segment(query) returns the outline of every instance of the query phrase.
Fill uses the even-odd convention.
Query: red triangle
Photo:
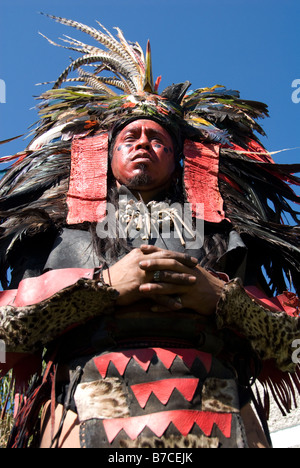
[[[124,355],[131,356],[142,368],[145,372],[147,371],[150,365],[152,357],[154,356],[155,352],[155,350],[151,348],[141,348],[143,349],[129,350],[124,352],[123,351]]]
[[[183,360],[186,365],[187,365],[190,369],[196,358],[197,358],[201,361],[205,368],[208,374],[210,370],[212,362],[212,355],[198,350],[191,349],[187,349],[179,350],[181,349],[175,351],[178,353],[178,354]]]
[[[195,349],[174,348],[162,349],[158,348],[154,348],[156,353],[158,357],[163,363],[168,370],[170,368],[176,356],[180,357],[184,362],[190,369],[196,358],[198,358],[202,362],[208,374],[210,370],[212,361],[212,355]]]
[[[153,348],[157,355],[157,356],[167,369],[171,369],[170,368],[174,361],[177,355],[174,351],[175,350],[169,349],[157,348]]]
[[[195,349],[173,348],[169,348],[165,349],[161,348],[153,348],[156,353],[158,357],[168,370],[173,363],[176,357],[177,356],[181,358],[187,366],[190,369],[196,358],[197,358],[201,361],[206,369],[207,373],[210,371],[212,360],[212,355]]]
[[[110,362],[114,362],[113,363],[120,374],[121,375],[123,375],[127,366],[128,362],[130,361],[131,357],[124,356],[124,355],[125,354],[116,352],[117,353],[110,353],[99,356],[95,358],[94,357],[94,362],[98,370],[102,377],[103,378],[107,377],[106,376],[108,367]]]
[[[175,388],[183,395],[186,400],[191,401],[195,393],[199,380],[195,378],[180,379],[169,379],[133,385],[132,384],[131,388],[134,394],[142,408],[144,408],[152,392],[153,392],[163,405],[167,404],[172,393]]]

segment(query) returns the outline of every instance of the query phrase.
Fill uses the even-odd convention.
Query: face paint
[[[170,180],[175,168],[175,162],[172,139],[168,132],[160,125],[152,120],[143,119],[132,122],[122,129],[116,138],[113,152],[112,163],[112,171],[117,181],[121,184],[127,185],[133,187],[131,181],[139,181],[138,187],[141,188],[141,183],[148,187],[162,187],[166,182]]]
[[[126,144],[124,145],[119,145],[117,149],[117,151],[121,151],[123,147],[128,148],[132,147],[132,144]]]

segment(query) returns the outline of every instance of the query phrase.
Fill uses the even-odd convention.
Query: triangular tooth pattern
[[[193,349],[180,349],[148,348],[141,348],[143,349],[123,350],[125,351],[107,353],[94,358],[94,362],[103,379],[106,377],[108,367],[110,362],[112,362],[122,377],[131,358],[135,360],[146,373],[150,365],[152,358],[156,354],[158,358],[163,364],[169,370],[177,356],[183,361],[188,368],[190,369],[197,357],[203,364],[207,372],[209,372],[211,367],[212,359],[212,355]]]
[[[168,402],[175,388],[180,392],[187,401],[191,402],[192,400],[199,382],[199,379],[193,378],[189,378],[185,379],[181,378],[179,379],[169,379],[133,385],[132,384],[131,388],[141,407],[145,408],[146,405],[149,398],[152,393],[157,397],[162,404],[166,405]]]
[[[150,366],[151,360],[155,353],[153,349],[146,349],[141,349],[127,350],[119,352],[113,352],[102,355],[94,358],[94,362],[103,379],[106,377],[109,364],[112,362],[118,371],[121,376],[123,376],[125,372],[127,366],[130,360],[133,359],[139,364],[142,369],[146,372]]]
[[[94,357],[94,362],[102,378],[105,378],[107,374],[108,367],[111,361],[113,363],[121,376],[124,375],[125,370],[131,358],[125,356],[121,353],[110,353],[108,354],[102,355],[95,358]]]
[[[198,350],[193,349],[189,349],[173,348],[174,349],[169,349],[172,351],[183,360],[183,361],[189,369],[191,368],[197,357],[200,361],[201,361],[205,368],[208,374],[209,370],[210,372],[212,361],[212,355]]]
[[[149,415],[126,418],[103,420],[103,423],[109,443],[111,444],[122,428],[132,440],[135,440],[143,430],[147,427],[158,437],[162,436],[172,422],[178,430],[183,436],[187,436],[190,432],[194,424],[197,424],[204,434],[208,437],[211,435],[214,424],[216,424],[226,438],[230,437],[231,433],[232,415],[229,413],[218,413],[184,410],[169,411],[149,414]]]

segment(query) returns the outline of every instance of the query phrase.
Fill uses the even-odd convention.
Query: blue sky
[[[79,0],[10,0],[1,4],[0,23],[0,79],[5,81],[6,103],[0,103],[0,139],[6,139],[25,132],[37,119],[37,113],[34,107],[37,102],[34,98],[48,87],[36,85],[36,83],[55,80],[69,63],[69,57],[76,58],[76,53],[52,46],[37,32],[41,32],[55,41],[64,34],[87,41],[89,37],[39,14],[41,12],[67,17],[97,27],[95,20],[100,20],[112,33],[114,25],[120,27],[128,40],[137,41],[145,49],[148,37],[151,42],[154,78],[162,74],[161,90],[171,83],[189,80],[193,83],[191,89],[218,84],[240,90],[242,98],[263,101],[269,105],[270,118],[260,122],[269,136],[261,140],[270,152],[300,146],[300,103],[293,102],[292,95],[300,101],[300,30],[299,26],[300,10],[300,0],[180,0],[90,0],[86,2]],[[0,156],[12,154],[23,149],[29,141],[19,140],[0,147]],[[300,149],[274,155],[276,162],[291,163],[300,161]],[[292,87],[293,81],[298,87]]]

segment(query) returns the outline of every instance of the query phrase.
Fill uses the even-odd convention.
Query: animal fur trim
[[[105,314],[109,314],[113,309],[117,294],[115,290],[105,285],[103,285],[97,280],[92,280],[80,279],[76,283],[61,290],[49,298],[34,305],[21,307],[7,306],[0,307],[0,338],[6,343],[6,352],[33,352],[48,343],[71,327],[77,324],[82,323],[95,316]]]
[[[234,279],[226,284],[223,291],[217,307],[217,325],[219,329],[224,328],[229,328],[241,334],[250,341],[252,347],[257,353],[262,360],[274,359],[278,368],[283,371],[294,372],[297,364],[292,361],[292,357],[293,349],[292,345],[293,341],[300,338],[300,322],[299,317],[294,317],[288,316],[285,312],[271,311],[259,304],[253,299],[248,296],[239,279]]]

